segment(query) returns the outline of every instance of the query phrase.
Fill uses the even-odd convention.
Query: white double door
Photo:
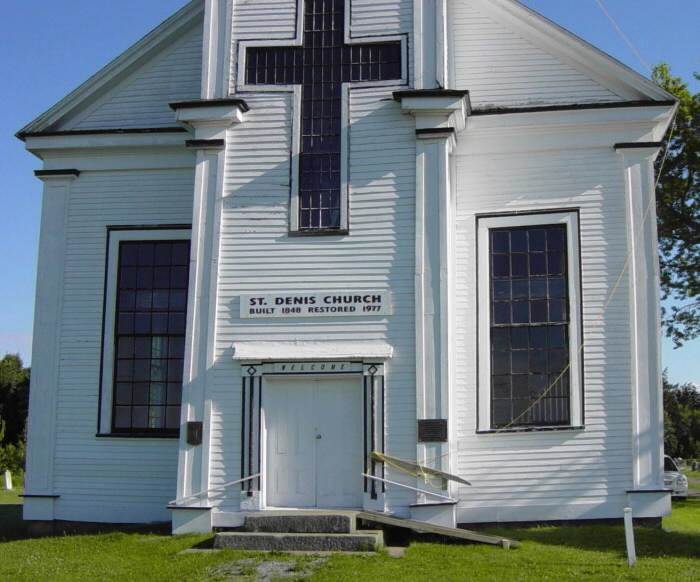
[[[283,508],[362,508],[363,494],[363,441],[362,380],[357,378],[319,376],[306,378],[266,378],[264,399],[265,423],[267,431],[266,478],[267,506]]]

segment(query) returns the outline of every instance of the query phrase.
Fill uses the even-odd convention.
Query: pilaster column
[[[663,487],[663,405],[661,381],[660,338],[661,334],[660,313],[660,285],[654,169],[654,161],[660,149],[661,143],[632,143],[615,145],[622,158],[626,184],[628,248],[630,253],[629,272],[632,400],[633,422],[633,481],[635,490],[656,489]]]
[[[403,110],[414,116],[416,123],[416,219],[415,273],[417,426],[418,430],[417,457],[419,463],[446,471],[450,470],[448,418],[452,372],[452,335],[451,316],[453,261],[453,200],[451,178],[452,169],[451,156],[457,133],[465,128],[469,107],[467,91],[425,90],[398,92],[394,97],[401,102]]]
[[[202,85],[201,96],[205,99],[218,99],[226,97],[229,93],[231,44],[231,25],[233,0],[206,0],[203,31],[203,52]]]
[[[414,0],[414,85],[417,90],[443,88],[448,86],[447,74],[446,11],[446,0]]]
[[[450,341],[451,333],[450,312],[452,224],[452,200],[450,184],[450,156],[454,142],[454,128],[449,131],[429,132],[420,130],[417,136],[416,209],[416,261],[415,265],[417,414],[418,422],[418,460],[430,467],[445,469],[449,467],[446,423],[449,415],[450,357]]]
[[[226,137],[228,128],[242,120],[242,112],[248,109],[240,99],[186,102],[172,104],[179,122],[194,131],[194,139],[187,141],[187,147],[197,150],[192,228],[190,276],[182,403],[182,412],[177,495],[178,499],[206,491],[209,487],[209,461],[211,401],[207,395],[208,378],[214,365],[219,245]],[[194,422],[202,423],[202,442],[189,442],[187,425]],[[208,497],[204,495],[191,505],[206,506]]]
[[[56,495],[54,488],[54,461],[56,428],[56,412],[60,367],[60,334],[63,298],[67,217],[71,185],[80,174],[76,169],[64,170],[40,170],[35,173],[44,183],[38,265],[33,343],[32,379],[31,383],[26,468],[24,518],[30,520],[53,520]]]

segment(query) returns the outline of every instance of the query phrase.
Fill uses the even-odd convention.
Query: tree
[[[0,426],[5,437],[0,439],[0,444],[15,444],[24,439],[28,409],[30,370],[24,367],[21,358],[17,355],[6,355],[0,362]]]
[[[666,454],[687,459],[700,457],[700,393],[693,384],[672,384],[664,373],[663,384],[664,416],[664,426],[665,432],[664,441]]]
[[[654,68],[653,80],[679,100],[679,107],[674,126],[663,142],[668,154],[657,159],[657,174],[659,178],[657,193],[657,207],[661,270],[661,288],[663,300],[672,302],[671,306],[663,308],[663,323],[667,334],[677,347],[700,335],[700,191],[700,93],[692,94],[687,85],[681,78],[673,76],[668,65],[663,63]],[[695,78],[700,79],[697,72]]]

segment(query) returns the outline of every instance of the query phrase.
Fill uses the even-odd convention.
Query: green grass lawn
[[[7,491],[3,489],[0,489],[0,505],[12,505],[21,503],[21,498],[18,496],[22,494],[22,488],[18,488],[11,491]]]
[[[438,581],[461,580],[557,580],[694,580],[700,579],[700,498],[674,504],[673,515],[664,520],[664,530],[637,528],[636,535],[639,560],[637,568],[629,569],[626,564],[623,527],[619,526],[544,527],[528,529],[509,529],[498,532],[522,541],[521,548],[507,551],[487,546],[426,543],[414,542],[400,560],[381,554],[374,556],[332,556],[306,580],[393,580]],[[264,560],[262,555],[228,552],[179,554],[183,550],[207,541],[207,536],[174,537],[137,534],[111,533],[101,535],[79,536],[0,542],[0,580],[71,580],[220,580],[233,579],[222,574],[222,566],[246,558]],[[314,557],[268,556],[265,559],[296,561],[296,571],[301,571]],[[4,523],[0,515],[0,533]]]
[[[700,471],[683,471],[687,477],[689,481],[689,487],[690,491],[700,495]]]

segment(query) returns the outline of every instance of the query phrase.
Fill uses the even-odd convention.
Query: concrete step
[[[286,552],[297,551],[320,552],[362,552],[375,551],[383,546],[383,534],[379,531],[364,531],[360,533],[327,534],[317,533],[271,533],[225,532],[215,535],[214,548],[221,549],[258,551],[275,551]]]
[[[270,515],[248,515],[242,529],[247,532],[256,533],[313,533],[346,534],[355,532],[355,516],[347,514],[303,514],[295,515],[274,514]]]

